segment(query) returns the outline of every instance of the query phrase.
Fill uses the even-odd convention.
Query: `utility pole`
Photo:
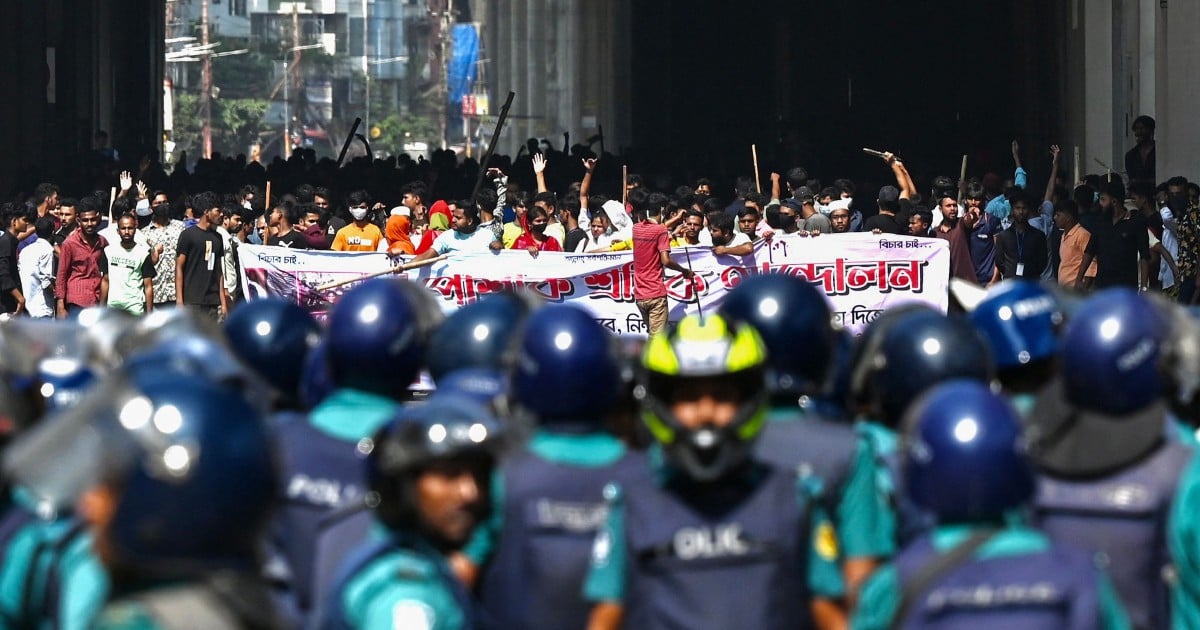
[[[290,110],[294,111],[290,99],[289,88],[292,81],[292,73],[296,72],[300,54],[300,33],[298,11],[298,3],[292,3],[292,61],[290,65],[285,62],[285,92],[284,97],[285,105],[284,136],[284,160],[291,157],[291,123]]]
[[[431,42],[434,62],[431,68],[431,74],[436,84],[437,104],[435,108],[439,130],[440,148],[444,150],[448,147],[447,138],[447,113],[448,83],[447,68],[449,40],[452,17],[452,11],[449,0],[430,0],[430,12],[433,19]]]
[[[202,132],[203,138],[203,157],[211,160],[212,150],[211,114],[212,82],[212,58],[211,54],[205,54],[202,61],[201,113],[203,122]],[[201,0],[201,40],[203,49],[207,51],[209,42],[209,4],[208,0]]]

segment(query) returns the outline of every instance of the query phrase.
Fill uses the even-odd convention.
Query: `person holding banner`
[[[482,251],[488,249],[497,251],[503,248],[502,240],[496,239],[493,230],[479,230],[480,218],[477,207],[472,204],[465,204],[453,208],[451,229],[439,234],[428,249],[414,257],[409,264],[418,262],[454,252],[463,251]]]
[[[665,227],[650,220],[642,209],[636,207],[633,211],[636,222],[633,227],[633,257],[634,293],[635,302],[650,335],[657,333],[666,327],[668,319],[667,291],[663,276],[665,268],[677,271],[690,281],[694,275],[692,270],[676,263],[670,256],[670,235]],[[732,217],[726,216],[728,223],[732,226]]]

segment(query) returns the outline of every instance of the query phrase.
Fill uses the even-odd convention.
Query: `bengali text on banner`
[[[940,239],[863,234],[809,236],[787,236],[759,242],[748,256],[716,256],[707,247],[673,248],[672,257],[683,266],[691,266],[697,277],[690,283],[677,272],[667,271],[670,319],[675,322],[690,313],[714,313],[727,293],[748,275],[771,272],[786,273],[806,278],[827,295],[836,321],[856,334],[885,310],[902,303],[925,303],[945,313],[948,306],[949,251],[947,242]],[[645,325],[633,301],[632,253],[578,254],[543,252],[535,259],[526,250],[497,252],[460,253],[426,267],[406,272],[409,279],[427,286],[446,312],[481,299],[486,294],[512,288],[526,288],[550,302],[572,304],[588,310],[608,329],[620,334],[645,335]],[[354,283],[323,291],[321,286],[386,270],[397,261],[381,253],[343,253],[248,245],[238,246],[243,286],[249,299],[275,295],[295,302],[321,317]]]

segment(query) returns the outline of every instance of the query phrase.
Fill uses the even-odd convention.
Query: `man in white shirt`
[[[708,214],[708,223],[713,245],[712,252],[718,255],[744,256],[753,253],[753,243],[747,235],[739,230],[735,229],[735,218],[731,215],[722,211],[715,211]]]
[[[454,252],[465,251],[485,251],[489,249],[497,251],[503,248],[503,242],[496,238],[492,230],[479,230],[480,218],[477,207],[470,206],[466,207],[456,206],[452,212],[451,229],[439,234],[429,249],[413,258],[410,262],[415,262]]]
[[[52,286],[55,279],[53,238],[54,230],[54,219],[48,216],[37,219],[34,230],[38,238],[21,250],[18,256],[18,270],[24,296],[26,300],[25,307],[31,317],[38,318],[49,318],[55,316],[50,304],[54,303]]]

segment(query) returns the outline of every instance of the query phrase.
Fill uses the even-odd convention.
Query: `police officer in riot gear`
[[[0,627],[37,627],[42,625],[66,629],[81,629],[90,627],[108,592],[108,579],[91,550],[91,538],[69,505],[56,506],[40,500],[33,492],[0,473],[3,487],[0,491],[0,586]],[[9,444],[50,412],[61,413],[73,406],[94,384],[105,368],[80,322],[20,319],[0,324],[0,448]]]
[[[484,407],[462,397],[434,394],[425,405],[403,406],[368,444],[367,475],[370,492],[368,501],[382,530],[347,558],[332,589],[324,595],[319,627],[325,629],[348,628],[473,628],[475,615],[467,591],[449,568],[448,556],[466,543],[474,528],[487,515],[489,478],[505,439],[504,428]]]
[[[315,605],[318,594],[311,592],[314,544],[321,534],[323,518],[342,506],[362,500],[364,493],[361,444],[377,431],[409,396],[408,388],[417,376],[424,361],[428,340],[441,318],[426,290],[402,279],[375,279],[354,287],[334,305],[327,322],[325,361],[335,389],[304,417],[293,418],[278,425],[284,475],[284,502],[275,529],[277,546],[287,564],[288,581],[299,616],[307,616]]]
[[[1020,522],[1019,512],[1034,495],[1036,479],[1022,443],[1019,416],[1005,400],[978,381],[957,380],[933,387],[912,405],[906,414],[902,453],[906,492],[917,505],[935,515],[938,525],[906,546],[891,563],[872,576],[864,588],[853,627],[857,629],[966,627],[975,628],[1069,629],[1124,628],[1128,622],[1108,580],[1096,568],[1089,554],[1052,543],[1044,534]]]
[[[1162,364],[1170,340],[1163,312],[1134,290],[1108,289],[1086,299],[1066,328],[1061,349],[1061,376],[1040,395],[1029,417],[1031,451],[1040,474],[1038,492],[1034,504],[1035,523],[1058,541],[1078,546],[1102,557],[1136,628],[1167,628],[1171,618],[1170,603],[1176,582],[1166,533],[1178,502],[1181,475],[1194,461],[1194,449],[1178,440],[1168,423]]]
[[[844,622],[844,611],[834,603],[846,595],[838,560],[852,584],[858,584],[874,567],[878,559],[890,556],[895,545],[879,522],[885,516],[875,487],[876,461],[867,439],[858,435],[847,421],[835,422],[821,417],[815,410],[818,397],[825,396],[842,339],[834,328],[827,300],[814,286],[799,277],[772,273],[745,278],[727,297],[719,309],[723,316],[749,323],[760,333],[768,350],[766,372],[770,406],[762,437],[756,442],[756,452],[763,460],[798,473],[811,495],[814,517],[814,561],[823,566],[814,572],[815,615],[835,625]]]
[[[94,536],[93,546],[112,582],[111,598],[94,626],[101,628],[134,627],[165,628],[216,627],[279,628],[267,586],[260,580],[260,544],[275,502],[278,480],[271,437],[263,415],[250,399],[253,394],[231,382],[214,382],[162,354],[133,358],[72,408],[48,420],[18,440],[6,458],[6,471],[42,499],[61,506],[76,501]]]
[[[233,353],[271,386],[276,395],[275,407],[280,410],[298,411],[304,408],[300,393],[305,362],[309,354],[319,341],[321,333],[320,326],[308,312],[296,305],[279,298],[271,297],[244,303],[236,307],[224,323],[224,330]]]
[[[644,349],[639,389],[643,421],[655,441],[645,478],[611,488],[608,521],[597,539],[585,593],[595,605],[589,627],[787,628],[812,627],[809,592],[810,518],[806,493],[799,490],[795,473],[774,468],[754,458],[754,444],[766,422],[765,347],[753,327],[715,315],[704,318],[689,315],[672,331],[652,335]]]
[[[930,515],[907,501],[899,486],[901,479],[897,446],[897,431],[904,411],[921,393],[939,383],[950,379],[967,378],[989,383],[993,375],[993,367],[985,342],[964,317],[944,315],[927,307],[913,305],[890,309],[872,323],[861,338],[852,361],[850,391],[859,414],[857,428],[871,440],[873,451],[879,459],[878,491],[890,501],[895,522],[886,528],[895,535],[897,543],[900,547],[932,525]]]
[[[494,481],[492,516],[465,551],[474,566],[483,568],[478,584],[485,628],[580,628],[585,626],[591,609],[581,593],[594,539],[608,512],[603,489],[611,482],[622,484],[639,477],[647,466],[643,458],[630,453],[621,442],[605,429],[606,415],[617,400],[620,377],[616,349],[608,331],[588,313],[572,306],[548,305],[530,314],[521,328],[511,371],[511,405],[518,416],[529,416],[537,426],[527,444],[504,462]]]
[[[1065,324],[1066,316],[1056,296],[1038,283],[1021,279],[1009,279],[992,288],[970,314],[970,320],[987,342],[997,369],[997,377],[1004,391],[1022,416],[1027,415],[1032,407],[1037,393],[1053,379],[1057,366],[1059,335]]]
[[[431,377],[436,382],[449,373],[471,367],[504,369],[514,338],[513,331],[518,330],[522,322],[537,305],[528,295],[513,291],[505,291],[500,293],[486,295],[476,302],[463,306],[449,315],[438,328],[431,341],[427,357],[427,366]]]

